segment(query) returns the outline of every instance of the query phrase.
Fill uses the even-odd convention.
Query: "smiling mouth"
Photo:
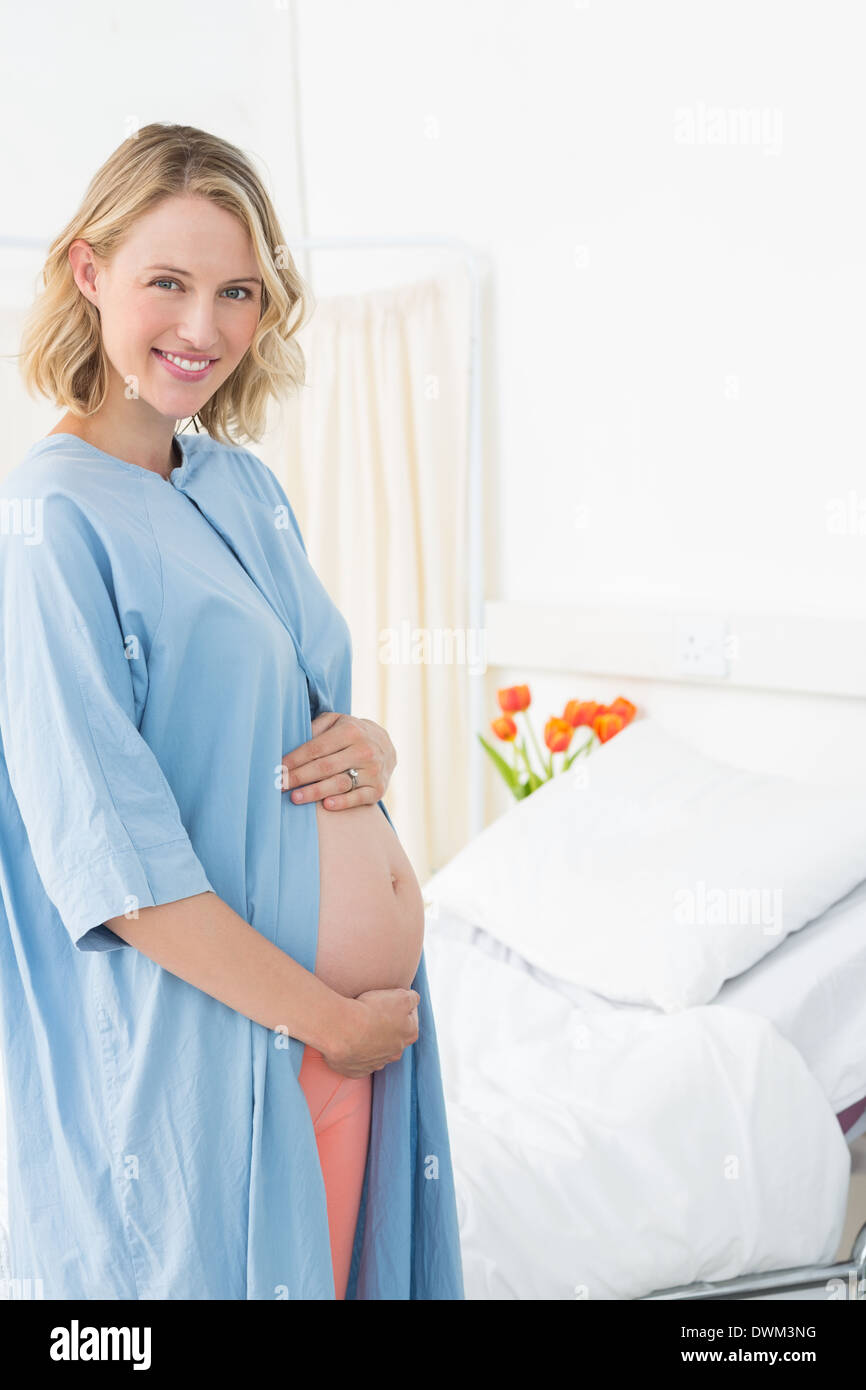
[[[206,374],[218,359],[213,358],[189,357],[154,348],[153,351],[175,375],[193,378],[199,378]]]

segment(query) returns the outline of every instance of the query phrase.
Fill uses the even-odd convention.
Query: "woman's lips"
[[[208,375],[217,359],[210,360],[206,366],[198,371],[188,371],[178,366],[163,355],[159,349],[152,349],[153,353],[169,373],[177,379],[192,382],[199,382]],[[180,354],[173,354],[179,357]],[[193,358],[187,360],[197,360]]]

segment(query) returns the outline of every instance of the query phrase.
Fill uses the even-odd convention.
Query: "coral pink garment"
[[[306,1097],[315,1129],[317,1147],[325,1186],[336,1299],[345,1299],[364,1177],[371,1121],[372,1073],[360,1078],[348,1078],[330,1068],[319,1051],[306,1045],[302,1061],[299,1083]]]

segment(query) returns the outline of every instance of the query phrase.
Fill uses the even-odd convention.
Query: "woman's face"
[[[251,344],[261,312],[262,281],[249,233],[236,217],[203,197],[180,196],[167,199],[140,219],[108,263],[96,258],[83,239],[73,243],[69,253],[78,284],[99,310],[104,349],[120,380],[112,385],[130,400],[142,400],[171,422],[193,416],[232,373]],[[194,371],[166,358],[165,354],[195,365]]]

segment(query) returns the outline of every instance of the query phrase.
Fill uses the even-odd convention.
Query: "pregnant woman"
[[[12,1279],[35,1281],[44,1299],[463,1299],[456,1206],[436,1037],[422,950],[424,917],[419,886],[380,798],[391,766],[385,731],[351,716],[351,641],[348,627],[311,567],[293,509],[274,474],[233,436],[260,437],[267,403],[301,382],[304,292],[267,193],[244,152],[193,127],[149,125],[118,147],[92,180],[79,210],[51,247],[21,347],[25,381],[67,412],[5,478],[0,493],[0,981],[7,1091],[9,1260]],[[188,418],[197,433],[174,432]]]

